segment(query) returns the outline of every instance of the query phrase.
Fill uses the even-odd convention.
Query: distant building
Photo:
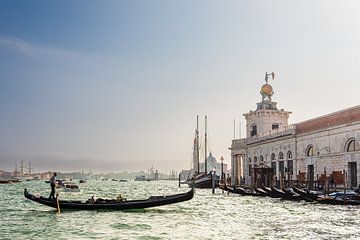
[[[215,170],[217,175],[220,175],[221,173],[221,163],[217,162],[216,158],[213,156],[211,152],[207,158],[207,170],[209,174],[212,170]],[[206,163],[202,162],[200,164],[200,171],[203,172],[205,171],[205,164]],[[223,172],[226,173],[227,171],[227,164],[223,163]]]
[[[337,184],[344,184],[345,178],[348,187],[356,187],[360,182],[360,136],[360,105],[292,125],[288,124],[288,119],[291,112],[277,109],[277,103],[272,101],[273,90],[266,78],[266,83],[261,88],[262,101],[257,104],[257,109],[244,114],[246,121],[246,138],[233,140],[230,148],[232,157],[231,164],[231,176],[232,184],[239,184],[242,179],[247,184],[251,184],[254,177],[253,168],[261,166],[272,168],[275,180],[281,179],[305,181],[325,181],[325,179],[333,178]]]

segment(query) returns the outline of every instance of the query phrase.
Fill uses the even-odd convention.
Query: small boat
[[[141,209],[159,206],[171,204],[191,200],[194,194],[194,189],[192,188],[189,192],[166,196],[152,196],[147,199],[143,200],[138,200],[114,199],[106,200],[108,199],[100,199],[96,200],[90,199],[85,201],[69,200],[59,200],[58,203],[61,210],[65,209],[80,210],[98,210],[102,209],[111,210],[120,210],[137,209]],[[53,208],[57,208],[57,203],[56,199],[51,199],[38,196],[31,194],[25,187],[24,192],[25,199],[26,198],[33,201]]]
[[[119,182],[128,182],[128,180],[126,179],[120,179]]]
[[[230,187],[229,188],[226,184],[224,185],[219,185],[218,187],[223,190],[231,193],[238,194],[244,196],[260,196],[257,193],[250,190],[247,190],[243,188],[239,187],[234,188]]]
[[[0,180],[0,184],[9,184],[12,183],[8,180]]]
[[[255,188],[255,192],[260,196],[270,196],[266,191],[260,188]]]
[[[56,188],[58,188],[63,191],[66,192],[78,192],[80,191],[79,186],[74,183],[75,182],[66,181],[64,182],[63,182],[59,185],[56,186]]]
[[[13,178],[9,180],[11,184],[12,183],[18,183],[22,182],[21,179],[15,178]]]
[[[316,199],[316,202],[322,204],[339,205],[360,205],[360,200],[351,200],[353,199],[346,200],[338,198],[328,197],[318,197],[320,198]]]
[[[79,183],[86,183],[86,180],[85,179],[81,179],[80,178]]]
[[[284,200],[297,201],[304,200],[300,195],[294,192],[289,189],[285,190],[281,190],[274,187],[271,187],[271,190],[273,194]]]
[[[309,200],[316,201],[318,198],[319,197],[318,194],[316,194],[310,191],[305,191],[297,187],[293,186],[292,189],[293,189],[295,193],[299,194],[304,200]]]

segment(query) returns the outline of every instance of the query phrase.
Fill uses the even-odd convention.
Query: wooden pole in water
[[[216,176],[215,178],[215,171],[211,171],[211,175],[212,185],[212,192],[214,195],[215,191],[215,184],[216,186],[215,182],[216,178],[215,180]]]
[[[60,210],[59,201],[59,195],[57,192],[56,197],[57,209],[57,213],[60,214]]]

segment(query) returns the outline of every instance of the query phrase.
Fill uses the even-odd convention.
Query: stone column
[[[235,173],[236,169],[235,162],[235,158],[234,160],[235,156],[233,155],[231,155],[231,185],[235,185]]]

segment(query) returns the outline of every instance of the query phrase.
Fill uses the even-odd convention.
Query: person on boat
[[[55,172],[53,176],[50,178],[51,192],[49,198],[50,200],[51,198],[55,199],[55,193],[56,179],[57,173]]]

